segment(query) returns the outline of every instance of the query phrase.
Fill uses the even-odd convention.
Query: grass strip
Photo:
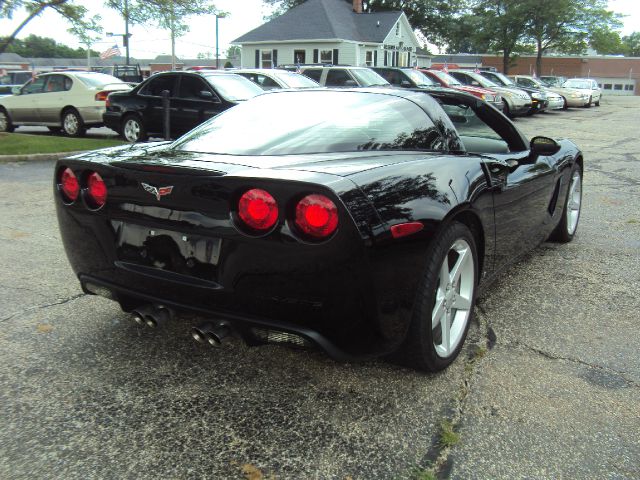
[[[17,133],[0,133],[0,155],[21,155],[83,151],[92,150],[120,145],[126,143],[120,140],[112,139],[77,138],[73,138],[57,136],[21,134]]]

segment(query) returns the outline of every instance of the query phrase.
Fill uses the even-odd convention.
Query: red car
[[[420,69],[420,71],[441,85],[441,86],[469,93],[485,101],[501,111],[503,111],[503,106],[504,104],[501,96],[497,92],[483,88],[464,85],[455,78],[443,70]]]

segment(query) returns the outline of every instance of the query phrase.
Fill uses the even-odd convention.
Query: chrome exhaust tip
[[[198,343],[207,343],[211,346],[217,348],[221,346],[223,339],[231,333],[231,330],[227,322],[219,322],[215,324],[205,323],[193,328],[192,332],[192,336]]]

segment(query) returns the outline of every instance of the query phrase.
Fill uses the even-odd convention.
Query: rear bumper
[[[103,125],[103,115],[106,109],[102,104],[101,106],[79,107],[78,110],[82,118],[85,125]]]

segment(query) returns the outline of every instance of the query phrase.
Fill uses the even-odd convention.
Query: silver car
[[[545,92],[547,96],[549,110],[565,109],[565,99],[561,93],[557,93],[563,89],[555,89],[549,86],[536,77],[525,75],[510,75],[509,77],[518,85],[524,87],[536,88]],[[564,94],[568,94],[565,90]]]
[[[265,90],[281,89],[294,88],[292,89],[309,88],[315,88],[320,87],[319,83],[304,75],[286,70],[276,69],[240,69],[230,71],[233,73],[245,77],[258,85]]]
[[[591,107],[591,105],[599,106],[602,94],[599,86],[596,80],[585,78],[575,78],[567,80],[563,85],[563,88],[567,88],[579,91],[586,97],[585,107]]]
[[[20,126],[47,126],[53,132],[63,131],[70,136],[83,136],[86,129],[103,125],[102,116],[106,109],[105,104],[109,93],[120,90],[130,90],[130,85],[112,76],[94,72],[78,71],[42,73],[21,87],[15,87],[11,96],[0,98],[0,131],[9,132]]]

